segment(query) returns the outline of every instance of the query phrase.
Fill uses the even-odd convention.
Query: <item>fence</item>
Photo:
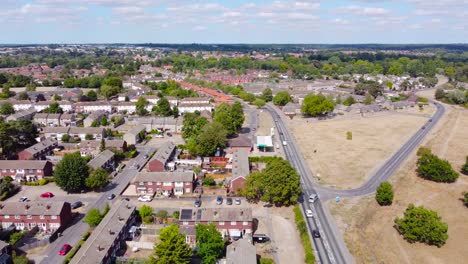
[[[135,248],[142,249],[153,250],[154,248],[154,243],[152,242],[148,242],[130,241],[126,241],[126,244],[128,248],[132,248],[137,247]]]

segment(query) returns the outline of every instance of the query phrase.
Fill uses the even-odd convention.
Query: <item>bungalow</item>
[[[133,181],[135,185],[137,194],[147,194],[152,195],[157,194],[161,194],[165,196],[169,196],[173,194],[179,196],[188,193],[192,193],[193,191],[194,178],[195,178],[194,172],[190,171],[186,171],[182,172],[141,172],[137,174]]]
[[[251,234],[253,231],[253,222],[252,209],[249,207],[245,208],[233,207],[223,207],[219,208],[188,209],[180,209],[179,225],[182,227],[188,226],[189,227],[194,227],[198,224],[208,224],[213,223],[221,234],[226,237],[237,238],[242,237],[247,234]]]
[[[90,161],[88,163],[88,167],[89,165],[92,169],[96,170],[99,168],[101,168],[109,172],[115,170],[115,160],[114,156],[115,156],[113,152],[109,150],[104,150],[104,151],[100,153],[100,154]]]
[[[9,202],[0,204],[0,223],[2,228],[6,229],[13,225],[15,226],[17,230],[31,230],[36,227],[38,227],[40,231],[50,234],[66,226],[72,222],[72,218],[71,205],[66,202],[44,202]]]
[[[168,141],[161,146],[153,157],[148,163],[148,171],[151,172],[161,172],[167,170],[165,169],[173,170],[175,169],[175,165],[169,166],[168,162],[172,160],[176,151],[176,146],[173,142],[169,141]]]
[[[48,138],[43,141],[36,144],[22,151],[18,154],[19,158],[19,160],[44,160],[46,156],[50,155],[53,151],[53,149],[57,147],[58,143],[56,139],[52,138]]]
[[[33,181],[40,180],[46,177],[52,176],[53,171],[52,167],[52,163],[48,161],[36,160],[0,160],[0,176],[2,177],[9,176],[18,182],[23,181]]]

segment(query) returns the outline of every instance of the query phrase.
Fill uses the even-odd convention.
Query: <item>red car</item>
[[[40,197],[45,198],[50,198],[54,197],[54,194],[50,192],[46,192],[42,194],[41,193]]]
[[[59,255],[63,256],[67,254],[72,248],[71,245],[67,244],[64,244],[60,250],[59,253]]]

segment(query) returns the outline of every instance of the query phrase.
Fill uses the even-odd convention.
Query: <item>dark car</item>
[[[233,203],[233,202],[232,198],[227,198],[226,201],[227,206],[228,205],[232,205]]]
[[[168,133],[170,132],[166,133],[168,135],[166,136],[172,137],[172,133]]]
[[[219,206],[220,205],[223,203],[223,199],[222,196],[218,196],[216,200],[216,202]]]
[[[264,234],[254,234],[252,237],[254,242],[259,243],[264,243],[270,241],[270,238]]]
[[[429,119],[429,122],[432,122],[432,119]]]
[[[146,153],[144,156],[145,160],[146,159],[149,157]]]
[[[196,199],[198,200],[195,200],[194,206],[196,207],[200,207],[202,202],[200,199]]]
[[[313,237],[316,238],[320,238],[321,236],[319,231],[317,230],[313,230],[312,233]]]
[[[111,194],[107,196],[108,201],[109,200],[113,200],[111,199],[115,198],[115,194]]]
[[[71,206],[72,209],[75,209],[80,207],[84,204],[80,201],[76,201],[78,202],[74,202]]]
[[[423,131],[426,127],[424,126],[422,127]]]

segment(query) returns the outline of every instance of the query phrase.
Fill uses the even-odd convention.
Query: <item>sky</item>
[[[327,43],[331,44],[380,43],[468,43],[468,0],[302,0],[298,1],[284,0],[202,0],[198,1],[180,0],[0,0],[0,20],[2,31],[0,35],[0,44],[56,43],[60,44],[75,43]]]

